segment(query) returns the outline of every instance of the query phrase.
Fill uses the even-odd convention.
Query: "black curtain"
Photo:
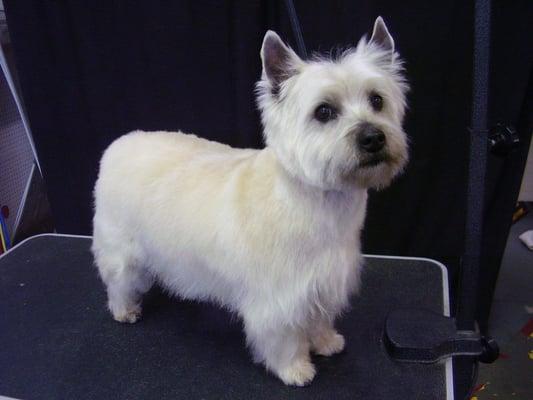
[[[262,147],[262,141],[253,90],[260,73],[259,51],[264,31],[274,29],[295,48],[295,42],[283,1],[103,1],[83,2],[71,0],[43,1],[4,0],[23,95],[59,233],[91,234],[92,200],[91,195],[102,151],[117,137],[131,130],[181,130],[240,147]],[[405,60],[411,88],[406,126],[411,142],[411,161],[405,174],[389,189],[371,194],[363,248],[368,253],[422,256],[442,260],[449,268],[453,291],[456,286],[464,239],[466,178],[472,81],[473,2],[461,0],[404,2],[393,0],[295,1],[308,51],[330,51],[333,47],[355,44],[362,34],[369,33],[376,15],[383,15]],[[494,1],[491,89],[491,120],[517,124],[524,146],[507,159],[491,158],[489,162],[485,239],[485,263],[482,273],[482,326],[486,319],[526,155],[531,129],[530,109],[524,108],[531,88],[533,4],[530,0],[510,1]]]
[[[533,1],[506,1],[500,0],[493,2],[491,73],[489,118],[492,126],[498,123],[505,123],[515,127],[520,140],[520,146],[505,156],[489,155],[486,186],[486,198],[485,221],[482,245],[482,264],[480,284],[478,320],[482,331],[488,331],[489,314],[500,265],[512,221],[511,217],[515,207],[528,154],[533,127]]]

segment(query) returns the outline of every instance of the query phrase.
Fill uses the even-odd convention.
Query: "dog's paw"
[[[121,312],[114,312],[113,315],[114,319],[119,322],[124,323],[130,323],[132,324],[136,322],[140,319],[141,315],[141,308],[139,307],[135,307],[135,308]]]
[[[312,348],[315,353],[322,356],[330,356],[342,352],[345,346],[345,340],[343,336],[335,331],[331,330],[312,339]]]
[[[294,361],[291,365],[279,371],[278,375],[283,382],[287,385],[298,386],[304,386],[310,383],[313,379],[316,373],[314,365],[308,360],[298,360]]]

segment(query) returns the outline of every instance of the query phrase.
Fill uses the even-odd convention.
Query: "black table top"
[[[392,361],[385,352],[382,341],[383,324],[387,313],[396,307],[422,307],[439,312],[448,313],[447,279],[444,267],[433,260],[370,256],[365,257],[362,291],[352,302],[352,309],[339,320],[337,327],[347,340],[346,352],[329,358],[314,357],[318,372],[313,384],[304,388],[287,387],[260,366],[253,364],[245,346],[241,323],[237,318],[212,305],[187,302],[171,298],[155,288],[145,296],[142,320],[133,325],[116,323],[107,310],[104,287],[97,275],[90,251],[90,238],[59,235],[41,235],[29,239],[0,258],[0,394],[26,400],[33,399],[364,399],[437,400],[452,399],[451,362],[428,365],[402,364]]]

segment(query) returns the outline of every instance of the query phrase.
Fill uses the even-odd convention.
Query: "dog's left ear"
[[[391,54],[395,52],[395,47],[394,40],[390,34],[382,17],[380,15],[376,20],[374,26],[372,35],[369,43],[374,43],[383,49],[390,52]]]
[[[269,30],[264,37],[263,44],[261,50],[261,56],[263,67],[263,74],[270,83],[274,94],[278,92],[281,83],[296,73],[298,68],[303,62],[296,54],[293,50],[286,46],[277,34],[273,31]]]

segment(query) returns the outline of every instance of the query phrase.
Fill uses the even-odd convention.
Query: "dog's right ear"
[[[281,83],[296,73],[298,68],[303,62],[292,49],[285,45],[278,35],[273,31],[269,30],[265,35],[261,50],[261,56],[263,68],[263,78],[269,80],[274,94],[278,93]]]

